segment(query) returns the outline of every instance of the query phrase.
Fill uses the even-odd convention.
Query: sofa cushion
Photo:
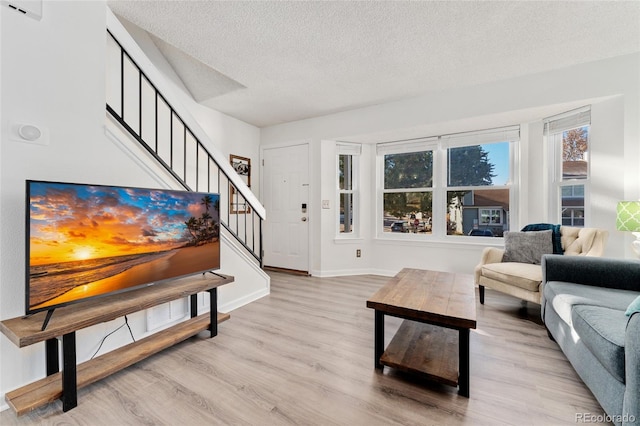
[[[638,296],[638,292],[631,290],[614,290],[604,287],[599,287],[559,281],[550,281],[545,283],[543,290],[545,299],[550,303],[553,308],[563,321],[572,326],[571,312],[574,305],[582,305],[599,306],[616,310],[625,311],[630,303]]]
[[[627,320],[623,310],[612,309],[599,306],[577,305],[572,310],[573,327],[584,344],[608,371],[618,380],[623,383],[625,382],[625,332]]]
[[[482,275],[486,277],[494,280],[511,284],[529,291],[539,291],[539,287],[542,280],[542,271],[540,265],[522,263],[508,262],[500,263],[486,264],[482,266]]]
[[[588,252],[593,245],[597,233],[597,229],[593,228],[563,227],[561,229],[562,235],[561,240],[565,255],[582,255]]]
[[[503,258],[503,262],[516,262],[532,264],[540,264],[543,254],[553,254],[552,230],[547,230],[543,231],[517,232],[505,232],[504,236],[505,248],[505,252]]]

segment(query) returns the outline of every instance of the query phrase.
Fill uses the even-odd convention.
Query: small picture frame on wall
[[[249,187],[251,187],[251,159],[231,154],[230,157],[230,162],[233,168],[236,172],[247,185]],[[231,213],[240,213],[238,214],[250,213],[250,208],[245,198],[238,192],[233,184],[230,184],[230,209]]]

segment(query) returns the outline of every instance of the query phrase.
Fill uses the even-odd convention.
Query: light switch
[[[329,209],[330,207],[330,200],[322,200],[322,209]]]

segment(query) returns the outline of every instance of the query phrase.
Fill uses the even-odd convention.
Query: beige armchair
[[[485,286],[498,291],[514,296],[523,300],[540,304],[542,289],[542,274],[541,265],[511,262],[502,262],[504,250],[492,247],[484,248],[480,262],[475,269],[475,280],[479,287],[480,303],[484,305],[484,294]],[[560,230],[562,247],[564,251],[564,255],[591,256],[597,257],[602,256],[608,236],[608,231],[594,228],[582,228],[561,226]]]

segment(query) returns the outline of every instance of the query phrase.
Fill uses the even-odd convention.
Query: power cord
[[[104,336],[99,345],[99,346],[95,352],[91,357],[90,359],[93,359],[97,354],[100,350],[107,338],[119,330],[126,325],[133,341],[134,343],[136,340],[133,334],[130,326],[128,322],[128,318],[125,314],[124,318],[126,322],[111,332]]]

